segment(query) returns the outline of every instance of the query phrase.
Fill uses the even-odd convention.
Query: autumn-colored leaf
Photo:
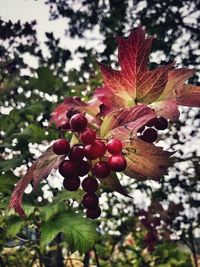
[[[52,169],[57,168],[59,164],[63,159],[63,156],[59,156],[54,153],[52,149],[52,147],[49,147],[37,160],[29,169],[26,174],[22,177],[15,187],[10,199],[9,206],[10,210],[12,208],[21,216],[25,216],[24,209],[23,211],[22,204],[22,200],[23,194],[25,190],[29,183],[33,180],[34,187],[36,187],[40,181],[44,179],[48,176]]]
[[[125,155],[127,162],[127,167],[124,173],[130,177],[140,180],[145,180],[150,179],[158,181],[163,175],[167,174],[168,167],[172,164],[172,159],[169,157],[174,153],[165,151],[160,147],[145,142],[137,138],[134,140],[123,140],[123,151]]]
[[[99,64],[100,70],[104,80],[105,86],[97,89],[94,93],[94,97],[98,98],[104,106],[105,113],[101,115],[104,115],[111,111],[121,108],[133,106],[140,103],[151,105],[157,114],[173,120],[177,120],[179,116],[178,105],[190,106],[195,107],[200,107],[200,87],[185,84],[189,77],[194,74],[194,70],[189,70],[184,68],[178,69],[173,69],[173,63],[150,70],[148,70],[148,59],[152,43],[154,37],[147,37],[143,28],[139,27],[134,31],[132,32],[128,38],[118,38],[118,55],[120,70],[115,70],[103,64]]]
[[[122,140],[128,139],[130,137],[136,136],[137,130],[144,125],[150,120],[155,117],[155,113],[148,107],[145,105],[137,105],[137,106],[130,108],[123,108],[109,113],[104,119],[100,129],[100,133],[101,137],[107,138],[111,138],[114,137],[119,139]]]

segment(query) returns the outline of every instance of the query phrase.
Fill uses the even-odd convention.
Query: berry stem
[[[93,161],[89,160],[90,168],[92,175],[93,176],[94,176],[93,165],[92,167],[92,162]]]

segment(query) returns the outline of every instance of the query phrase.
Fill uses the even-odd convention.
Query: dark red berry
[[[122,151],[122,142],[120,140],[116,139],[111,139],[107,144],[107,149],[110,154],[116,155],[121,153]]]
[[[124,171],[126,169],[127,163],[126,159],[123,156],[119,155],[115,155],[111,156],[108,160],[108,163],[111,169],[112,170],[118,172]]]
[[[83,206],[88,209],[93,209],[97,207],[99,203],[99,200],[97,194],[93,193],[86,193],[83,197],[82,202]]]
[[[111,171],[111,170],[107,162],[103,161],[100,161],[96,163],[93,170],[96,177],[101,178],[106,178],[110,175]]]
[[[94,142],[96,138],[96,132],[94,130],[90,129],[86,129],[83,133],[80,134],[80,139],[82,142],[83,143],[87,145],[94,143]]]
[[[101,210],[99,206],[95,209],[87,209],[86,212],[87,217],[91,219],[98,219],[96,218],[100,217],[101,213]]]
[[[166,119],[163,117],[159,117],[155,122],[155,128],[158,130],[164,130],[168,128],[168,123],[167,119]]]
[[[89,159],[93,160],[98,158],[104,156],[104,155],[106,152],[106,147],[105,143],[100,140],[95,140],[95,142],[94,143],[90,145],[86,145],[85,148],[85,156]]]
[[[93,177],[89,177],[85,178],[82,182],[82,186],[83,190],[87,191],[85,192],[93,193],[97,191],[98,187],[98,181]]]
[[[63,181],[63,185],[66,190],[70,191],[74,191],[78,190],[78,189],[80,186],[80,178],[75,176],[76,177],[70,178],[65,178]]]
[[[68,156],[70,160],[75,161],[81,161],[84,157],[84,148],[82,146],[78,145],[74,145],[71,149]]]
[[[145,130],[141,136],[139,136],[139,138],[146,142],[151,143],[155,142],[157,139],[158,135],[156,130],[152,128],[149,128]]]
[[[82,131],[86,128],[87,124],[87,118],[82,114],[76,114],[72,116],[70,120],[70,124],[71,128],[75,131]]]
[[[71,129],[69,121],[65,121],[61,126],[61,130],[62,130],[66,131]]]
[[[59,166],[59,171],[62,176],[69,178],[76,176],[77,176],[77,169],[76,162],[74,162],[70,160],[65,160],[61,162]]]
[[[76,162],[76,167],[78,176],[82,176],[80,177],[87,175],[90,170],[90,166],[88,162],[83,160]]]
[[[55,154],[59,155],[68,154],[70,150],[70,146],[69,142],[65,139],[60,139],[56,140],[53,144],[53,150]]]
[[[157,121],[157,117],[155,117],[151,119],[146,125],[146,126],[151,127],[155,126],[155,122]]]

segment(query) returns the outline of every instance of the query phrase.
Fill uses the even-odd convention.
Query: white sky
[[[45,5],[43,0],[38,1],[32,0],[0,0],[0,17],[4,20],[11,20],[16,23],[20,19],[21,22],[29,22],[33,20],[37,20],[37,25],[36,27],[38,35],[37,36],[42,48],[45,53],[46,51],[44,43],[47,39],[45,35],[46,31],[54,33],[55,37],[61,39],[61,46],[66,49],[68,49],[73,53],[78,46],[83,46],[87,48],[96,47],[99,52],[103,51],[103,47],[102,42],[103,38],[98,31],[98,27],[93,31],[87,31],[84,39],[74,38],[72,39],[68,37],[64,36],[65,31],[67,28],[67,19],[60,18],[57,20],[49,21],[49,6]],[[80,65],[80,61],[77,56],[73,57],[73,61],[70,61],[66,69],[71,69],[72,67],[76,67]],[[35,64],[34,60],[31,64]]]

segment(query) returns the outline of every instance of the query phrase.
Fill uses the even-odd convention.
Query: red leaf
[[[123,141],[123,149],[127,162],[127,167],[124,173],[130,177],[140,180],[145,180],[150,179],[158,181],[160,177],[167,173],[168,168],[172,163],[172,159],[169,157],[174,153],[165,151],[160,147],[158,147],[152,144],[147,143],[137,138],[138,139],[132,140],[127,140]]]
[[[52,149],[52,147],[49,147],[37,160],[29,169],[27,172],[20,180],[17,184],[11,196],[11,198],[9,204],[9,209],[13,208],[20,216],[25,216],[24,209],[23,211],[22,204],[22,200],[23,194],[25,190],[29,183],[33,180],[34,186],[35,187],[37,186],[39,182],[47,177],[50,173],[52,169],[57,168],[60,163],[63,159],[63,156],[59,156],[54,153]]]
[[[172,121],[177,121],[180,115],[180,112],[179,112],[176,99],[172,99],[167,99],[162,101],[156,102],[155,102],[150,105],[158,116],[161,116],[171,120]]]
[[[183,85],[177,92],[176,96],[177,104],[180,105],[192,107],[200,107],[200,86],[194,86],[189,84],[187,85]]]
[[[174,120],[179,117],[178,105],[197,107],[200,107],[200,87],[184,84],[187,80],[194,72],[193,70],[181,69],[172,69],[174,64],[169,64],[149,71],[147,67],[149,55],[152,43],[153,37],[145,37],[145,31],[139,26],[135,31],[132,32],[128,38],[118,38],[118,54],[120,69],[116,70],[102,64],[99,64],[105,85],[101,90],[97,89],[94,94],[105,106],[106,112],[116,109],[135,105],[139,103],[152,104],[156,106],[155,110],[158,114]],[[162,108],[167,107],[168,103],[172,107],[171,111],[168,107],[166,111]]]

